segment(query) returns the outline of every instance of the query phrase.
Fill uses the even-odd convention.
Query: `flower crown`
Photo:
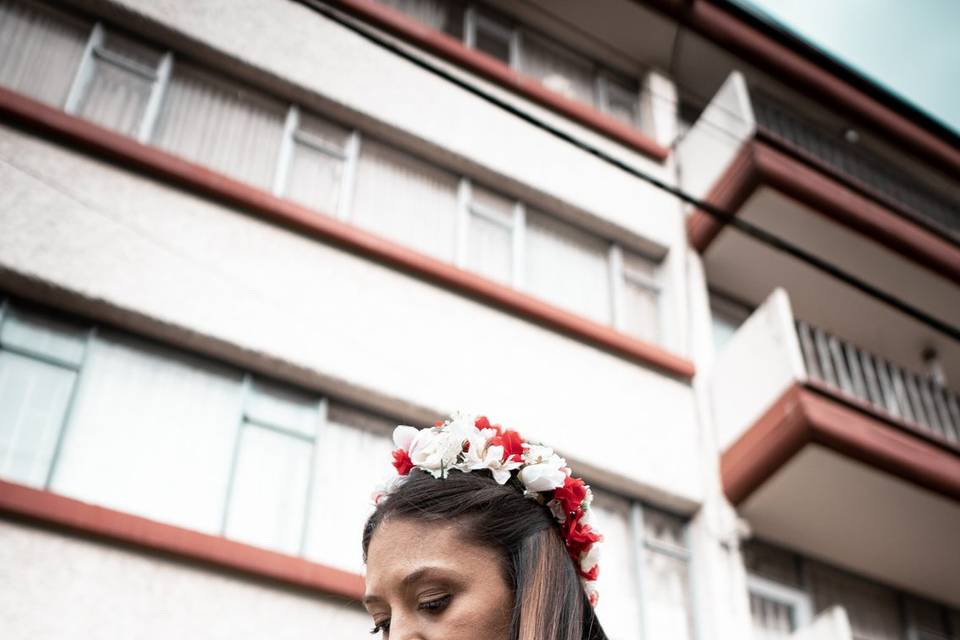
[[[595,583],[599,572],[598,562],[599,543],[603,537],[593,529],[590,507],[593,497],[589,487],[581,479],[573,477],[565,460],[548,447],[525,441],[516,431],[505,429],[482,416],[474,418],[463,414],[457,414],[449,420],[437,422],[433,428],[423,429],[400,425],[394,431],[393,465],[401,478],[405,476],[415,467],[439,479],[446,478],[451,470],[463,472],[489,470],[498,484],[506,484],[515,473],[525,495],[547,506],[559,524],[568,553],[574,562],[590,603],[595,606],[598,596]],[[374,497],[377,502],[386,496],[385,492]]]

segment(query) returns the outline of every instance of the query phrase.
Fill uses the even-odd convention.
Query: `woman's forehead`
[[[382,584],[384,588],[399,586],[410,575],[425,568],[431,568],[454,575],[485,573],[488,566],[493,572],[499,568],[496,550],[486,548],[469,541],[461,528],[449,523],[416,521],[407,519],[390,519],[381,523],[371,538],[367,556],[367,576],[368,590],[372,590]]]

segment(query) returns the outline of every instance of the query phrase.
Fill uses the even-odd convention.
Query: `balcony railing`
[[[956,445],[960,445],[960,396],[927,376],[918,375],[855,346],[805,322],[797,320],[795,325],[808,378],[870,406],[875,410]]]
[[[960,241],[960,203],[943,194],[936,192],[913,177],[863,149],[843,139],[834,131],[829,131],[806,120],[761,92],[752,92],[751,99],[759,132],[784,145],[809,156],[838,174],[850,184],[886,202],[921,224],[931,227]]]

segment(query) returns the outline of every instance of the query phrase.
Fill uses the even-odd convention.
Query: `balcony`
[[[958,394],[937,381],[795,318],[786,292],[778,289],[751,315],[719,353],[709,384],[721,456],[721,475],[725,493],[757,536],[886,583],[955,605],[960,602],[960,556],[951,552],[960,536],[960,416]]]
[[[751,101],[759,138],[769,141],[831,173],[850,186],[867,194],[920,224],[960,241],[960,203],[919,180],[874,154],[842,138],[839,132],[828,130],[804,118],[768,95],[758,92],[751,92]]]

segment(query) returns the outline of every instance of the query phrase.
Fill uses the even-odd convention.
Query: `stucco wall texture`
[[[140,640],[169,640],[173,638],[203,638],[207,640],[235,640],[267,638],[283,640],[314,638],[341,640],[360,637],[370,626],[368,615],[357,606],[260,581],[229,575],[168,559],[0,519],[0,636],[12,640],[92,640],[124,638]]]

